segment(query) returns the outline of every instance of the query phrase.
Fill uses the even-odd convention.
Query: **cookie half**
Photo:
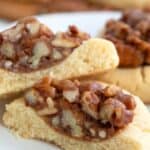
[[[146,150],[150,148],[149,140],[150,136],[150,114],[139,98],[124,91],[117,87],[108,85],[95,81],[88,81],[80,82],[76,80],[72,80],[54,81],[48,78],[44,78],[41,82],[37,84],[32,88],[27,91],[23,97],[14,101],[6,106],[6,111],[3,117],[4,123],[7,127],[11,128],[15,133],[26,138],[32,138],[44,140],[44,141],[54,143],[64,150],[75,150],[73,149],[83,150],[87,149],[100,150],[104,149],[111,150]]]

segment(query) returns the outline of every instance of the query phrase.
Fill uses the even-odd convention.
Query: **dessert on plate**
[[[128,10],[130,11],[125,11],[122,15],[120,19],[116,20],[109,20],[106,25],[104,32],[102,36],[107,39],[111,41],[115,44],[120,60],[119,66],[118,68],[111,71],[105,72],[104,74],[98,75],[98,78],[103,81],[110,83],[116,84],[127,90],[128,90],[136,95],[140,96],[142,100],[146,103],[150,103],[150,94],[149,90],[150,84],[150,33],[150,14],[137,10]]]
[[[113,85],[108,85],[95,81],[87,81],[81,82],[75,79],[73,80],[54,80],[48,77],[45,77],[31,88],[28,89],[22,97],[14,101],[6,106],[6,111],[3,117],[4,123],[7,127],[11,128],[15,133],[26,138],[34,138],[53,143],[61,148],[65,150],[105,150],[103,149],[112,150],[146,150],[150,149],[150,145],[149,141],[150,137],[150,114],[139,98]]]
[[[115,48],[113,44],[107,40],[99,39],[94,39],[90,38],[88,34],[80,31],[76,26],[70,26],[66,32],[62,32],[54,33],[45,25],[41,23],[34,18],[30,17],[21,20],[14,26],[0,33],[0,97],[1,99],[9,97],[13,95],[16,96],[16,94],[21,92],[30,87],[40,79],[45,76],[50,76],[57,79],[66,79],[75,77],[80,76],[92,74],[104,71],[117,66],[119,61],[117,53]],[[107,57],[108,61],[104,61]]]

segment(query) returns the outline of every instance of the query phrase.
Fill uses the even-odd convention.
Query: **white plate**
[[[113,18],[117,19],[120,15],[120,13],[118,12],[88,12],[84,13],[68,13],[58,14],[46,15],[38,16],[39,20],[45,24],[46,24],[54,31],[62,31],[66,30],[68,25],[76,25],[82,30],[87,32],[91,34],[92,37],[97,36],[100,31],[100,29],[103,29],[103,27],[107,20]],[[43,142],[31,140],[28,140],[22,139],[11,134],[11,132],[0,124],[0,150],[57,150],[59,149],[53,146],[54,145],[47,144]],[[0,113],[1,115],[4,109],[4,103],[2,102],[0,102]],[[2,29],[7,28],[6,24],[5,26],[1,26],[0,29]]]

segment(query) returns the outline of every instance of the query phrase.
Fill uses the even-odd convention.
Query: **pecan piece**
[[[30,90],[25,93],[25,99],[27,103],[27,105],[32,106],[32,107],[36,105],[38,103],[39,99],[40,98],[41,98],[39,93],[37,93],[39,92],[33,89]],[[41,101],[41,100],[40,99],[40,101]]]
[[[6,69],[10,69],[12,67],[13,63],[12,61],[5,61],[4,66]]]
[[[44,41],[38,41],[35,45],[33,49],[33,56],[29,59],[30,67],[33,68],[37,68],[40,62],[41,58],[50,54],[50,50],[47,45]]]
[[[100,119],[101,120],[105,120],[109,122],[114,126],[116,127],[120,127],[120,128],[125,126],[128,123],[132,121],[133,117],[133,112],[131,111],[126,110],[126,106],[122,103],[116,99],[112,98],[110,98],[104,102],[103,106],[101,106],[99,115]]]
[[[107,136],[107,134],[105,130],[100,130],[98,133],[98,134],[101,139],[105,139]]]
[[[94,93],[90,91],[86,92],[85,91],[81,99],[81,103],[83,111],[84,111],[88,114],[96,119],[98,119],[98,112],[100,101],[97,95]]]
[[[24,28],[24,25],[22,24],[18,24],[13,28],[9,29],[3,32],[2,33],[3,39],[6,40],[13,42],[16,42],[21,39],[22,35],[22,32]]]
[[[57,51],[59,50],[53,49],[52,58],[55,60],[59,60],[63,58],[63,54],[62,56],[61,52]]]
[[[75,42],[72,40],[68,39],[63,36],[63,33],[57,33],[55,38],[54,39],[53,41],[52,39],[52,45],[56,47],[63,47],[68,48],[72,48],[77,46],[76,42]]]
[[[126,94],[124,94],[121,92],[115,97],[122,102],[123,103],[124,103],[127,109],[132,110],[136,107],[136,103],[135,102],[134,97]]]
[[[103,89],[103,92],[106,97],[112,97],[116,95],[118,95],[116,94],[122,90],[118,87],[114,85],[110,85],[112,86],[107,86],[107,87]]]
[[[70,80],[63,80],[61,81],[55,81],[53,82],[54,86],[56,86],[57,89],[62,90],[76,90],[78,85],[76,84],[77,83]]]
[[[64,98],[70,102],[71,103],[72,103],[78,100],[79,94],[79,89],[78,88],[74,90],[64,90],[63,93]]]
[[[14,45],[9,42],[3,42],[0,48],[0,50],[1,54],[5,56],[7,58],[14,58],[15,56],[15,52]]]
[[[68,125],[71,129],[71,132],[72,136],[79,137],[83,136],[82,128],[77,124],[77,121],[75,117],[71,111],[69,110],[63,110],[62,115],[62,124],[64,128],[68,127]]]
[[[50,109],[46,107],[42,109],[37,111],[37,112],[40,116],[53,115],[57,113],[57,109],[53,108]]]
[[[29,32],[31,35],[35,35],[39,33],[40,27],[40,22],[39,24],[36,20],[35,22],[33,22],[26,24],[26,27]]]
[[[48,107],[46,107],[38,111],[38,114],[42,116],[47,115],[52,115],[57,113],[59,111],[55,108],[53,100],[51,99],[53,98],[48,97],[46,100]]]

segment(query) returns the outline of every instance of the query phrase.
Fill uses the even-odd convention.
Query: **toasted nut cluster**
[[[55,108],[53,100],[49,97],[46,99],[47,107],[44,108],[40,110],[38,110],[38,114],[42,116],[48,115],[52,115],[57,113],[57,109]]]
[[[82,137],[83,135],[82,129],[81,126],[80,127],[77,123],[77,119],[74,117],[73,112],[72,112],[68,110],[63,110],[62,115],[61,122],[62,120],[62,127],[67,128],[69,125],[71,134],[72,135],[76,137]]]
[[[147,13],[137,10],[132,10],[128,11],[125,11],[122,15],[122,17],[118,20],[110,20],[106,25],[106,29],[104,35],[104,37],[113,42],[114,42],[115,45],[117,49],[120,59],[120,67],[136,67],[142,65],[150,65],[150,42],[149,44],[150,38],[150,33],[149,35],[150,29],[150,15]]]
[[[82,82],[70,80],[64,80],[60,81],[52,80],[46,76],[41,82],[37,84],[30,90],[26,92],[25,97],[27,105],[35,109],[39,115],[43,117],[47,117],[48,122],[57,130],[65,134],[67,134],[73,137],[80,138],[87,140],[93,138],[105,139],[109,137],[114,135],[118,130],[123,128],[128,125],[132,121],[134,114],[134,110],[136,106],[135,101],[133,97],[129,95],[124,93],[121,89],[115,86],[106,86],[96,81]]]
[[[100,102],[99,98],[94,92],[88,91],[86,92],[84,92],[83,96],[82,94],[81,102],[83,111],[84,111],[88,114],[96,119],[98,119],[99,104]]]
[[[81,40],[84,40],[89,38],[90,37],[86,34],[81,32],[74,26],[70,26],[69,31],[68,33],[57,33],[54,39],[53,41],[52,39],[52,45],[56,47],[72,48],[79,46],[81,44]]]
[[[8,70],[16,72],[28,72],[33,71],[39,69],[47,68],[60,62],[70,55],[76,47],[80,46],[84,40],[85,40],[89,39],[89,35],[85,33],[81,32],[74,26],[70,26],[68,30],[68,31],[55,34],[46,26],[42,24],[35,19],[31,17],[24,19],[20,21],[13,27],[5,31],[0,33],[0,61],[1,59],[0,67],[2,67]]]

